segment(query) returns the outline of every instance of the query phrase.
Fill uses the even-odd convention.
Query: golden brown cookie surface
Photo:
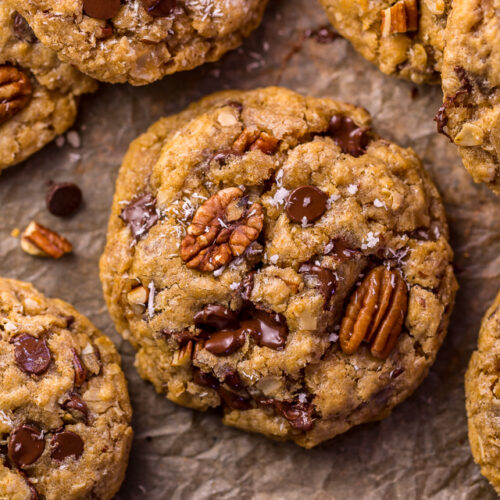
[[[115,83],[127,81],[135,85],[143,85],[159,79],[168,74],[191,69],[203,63],[216,61],[226,52],[239,46],[244,38],[257,27],[261,20],[268,0],[134,0],[102,2],[98,0],[31,0],[27,1],[9,0],[10,5],[21,12],[42,42],[56,52],[60,58],[99,80]]]
[[[456,289],[444,211],[438,194],[413,151],[396,146],[376,135],[365,110],[327,99],[307,98],[281,88],[269,88],[246,92],[227,92],[211,96],[178,115],[160,120],[132,144],[122,166],[117,183],[106,249],[101,261],[101,277],[108,306],[119,331],[137,347],[136,365],[141,375],[176,403],[202,410],[222,404],[225,408],[224,423],[311,447],[362,422],[383,418],[418,386],[430,367],[444,336]]]
[[[469,439],[474,459],[481,466],[481,472],[491,483],[497,492],[500,493],[500,453],[497,445],[500,428],[498,421],[498,413],[500,409],[498,381],[498,365],[500,329],[500,293],[484,317],[479,335],[478,350],[473,353],[465,379],[469,435]]]
[[[55,53],[40,43],[24,19],[19,14],[2,2],[0,6],[0,171],[9,166],[19,163],[54,139],[58,135],[64,133],[73,123],[76,118],[78,99],[81,94],[92,92],[97,88],[96,82],[85,76],[69,65],[60,62]]]
[[[41,497],[49,500],[64,499],[110,499],[117,491],[125,474],[132,437],[130,405],[125,378],[121,370],[119,356],[110,340],[98,331],[91,323],[68,304],[56,299],[48,299],[27,283],[0,278],[0,498],[31,500]]]
[[[395,2],[391,0],[321,0],[331,22],[341,35],[348,39],[365,58],[378,65],[384,73],[398,75],[411,80],[416,83],[438,83],[444,45],[444,30],[450,3],[450,0],[399,0]]]

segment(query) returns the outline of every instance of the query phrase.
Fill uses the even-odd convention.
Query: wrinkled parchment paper
[[[323,11],[314,0],[272,0],[262,27],[237,51],[227,55],[222,61],[142,88],[102,85],[97,94],[83,98],[80,115],[70,142],[81,147],[51,145],[22,165],[0,175],[0,275],[31,281],[44,292],[70,301],[113,339],[122,354],[133,403],[135,438],[127,477],[117,500],[202,499],[342,499],[492,499],[497,497],[472,460],[467,439],[463,377],[471,352],[474,348],[481,317],[500,286],[500,199],[472,183],[454,148],[445,137],[436,135],[433,117],[441,102],[440,88],[420,87],[412,99],[413,85],[381,74],[377,69],[357,55],[344,39],[321,45],[311,38],[298,45],[302,30],[328,24]],[[133,368],[133,349],[116,334],[105,308],[98,276],[98,260],[104,246],[107,221],[118,168],[129,143],[159,117],[177,112],[204,95],[225,88],[251,88],[277,83],[314,96],[328,96],[366,107],[372,114],[378,133],[418,151],[438,186],[447,206],[460,289],[449,333],[432,370],[422,386],[385,421],[361,426],[312,450],[303,450],[291,443],[281,443],[222,426],[217,414],[202,414],[178,407],[154,393],[152,386],[140,379]],[[32,218],[60,232],[74,242],[75,254],[59,261],[45,261],[23,254],[11,232],[14,227],[24,228]],[[69,220],[56,219],[45,210],[44,197],[48,180],[77,182],[84,191],[85,207]]]

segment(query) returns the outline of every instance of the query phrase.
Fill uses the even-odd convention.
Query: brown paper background
[[[496,496],[473,462],[467,441],[463,377],[476,338],[482,315],[500,287],[500,201],[485,188],[473,184],[453,146],[442,136],[437,136],[432,119],[440,104],[440,88],[420,87],[416,98],[411,99],[414,85],[384,75],[358,55],[342,38],[325,45],[307,39],[299,50],[293,50],[302,30],[327,24],[323,11],[314,0],[272,0],[261,28],[239,50],[225,56],[224,60],[143,88],[103,85],[96,95],[84,97],[76,128],[83,142],[80,148],[49,146],[21,166],[14,167],[0,176],[0,275],[31,281],[48,296],[57,296],[72,303],[113,339],[122,354],[133,403],[135,438],[127,478],[117,498],[122,500],[149,499],[337,499],[492,499]],[[389,419],[357,428],[308,452],[290,443],[279,443],[222,426],[218,414],[202,414],[178,407],[155,394],[151,385],[140,380],[133,367],[133,349],[116,334],[105,308],[98,276],[98,260],[104,246],[107,220],[120,161],[129,143],[159,117],[180,111],[191,102],[214,91],[229,88],[250,88],[278,83],[305,94],[331,97],[363,106],[371,112],[379,134],[416,149],[442,193],[446,205],[456,257],[456,271],[461,287],[447,338],[427,379],[411,398],[397,408]],[[32,218],[62,233],[74,243],[74,254],[59,261],[39,260],[21,252],[18,240],[9,234],[14,227],[24,228]],[[77,182],[84,191],[85,207],[69,220],[57,219],[47,212],[43,201],[48,180]]]

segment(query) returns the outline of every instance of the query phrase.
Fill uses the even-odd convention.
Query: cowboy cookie
[[[381,139],[371,128],[369,115],[364,110],[328,99],[308,98],[278,87],[245,92],[226,92],[210,96],[180,114],[160,120],[132,144],[120,170],[100,273],[108,306],[119,332],[137,348],[136,365],[140,374],[175,403],[201,410],[222,405],[226,424],[311,447],[358,424],[386,417],[394,406],[410,395],[424,378],[445,335],[456,287],[451,264],[452,257],[443,207],[438,194],[414,152]]]

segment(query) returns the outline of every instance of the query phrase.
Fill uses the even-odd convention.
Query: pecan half
[[[10,119],[16,114],[26,107],[31,97],[33,90],[29,77],[23,72],[14,66],[6,65],[0,65],[0,125]]]
[[[397,33],[404,33],[418,30],[418,9],[417,0],[400,0],[390,7],[382,11],[382,19],[381,28],[382,36],[388,36]]]
[[[57,233],[33,221],[26,228],[22,235],[21,242],[21,248],[28,254],[41,257],[50,257],[58,260],[63,255],[72,251],[72,246],[69,241]]]
[[[237,154],[241,155],[249,150],[259,150],[265,154],[270,155],[274,154],[277,150],[279,145],[279,139],[265,132],[260,132],[257,130],[244,129],[243,131],[233,144],[232,150]]]
[[[371,352],[375,357],[383,359],[389,355],[396,343],[402,328],[408,305],[408,294],[406,284],[399,271],[388,269],[382,265],[370,271],[351,297],[349,304],[342,322],[339,336],[341,349],[345,354],[352,354],[357,351],[363,340],[371,345]]]
[[[186,264],[188,268],[211,272],[227,264],[235,257],[241,256],[253,241],[257,239],[263,227],[264,218],[261,205],[255,202],[249,207],[241,189],[232,187],[221,190],[206,201],[197,211],[181,244],[181,258]]]

